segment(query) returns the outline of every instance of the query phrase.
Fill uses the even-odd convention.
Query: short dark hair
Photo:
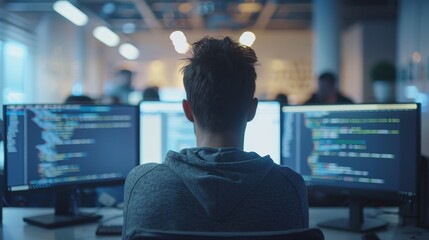
[[[322,81],[323,81],[331,85],[331,86],[335,86],[336,82],[336,78],[335,74],[334,74],[330,72],[326,72],[322,73],[319,77],[319,82]]]
[[[123,88],[129,90],[133,89],[132,88],[132,81],[134,74],[132,71],[126,69],[122,69],[116,72],[116,76],[118,76],[122,78],[122,81],[116,84],[118,84],[117,88],[118,87]]]
[[[133,72],[129,70],[125,69],[121,69],[117,71],[116,74],[121,75],[128,79],[131,79],[133,76]]]
[[[184,74],[183,79],[188,101],[193,114],[202,128],[211,131],[222,131],[234,129],[240,125],[246,118],[247,109],[253,98],[255,90],[256,72],[254,67],[257,60],[254,50],[249,47],[240,44],[227,37],[220,39],[205,37],[192,45],[192,56],[187,59],[188,63],[183,69]]]

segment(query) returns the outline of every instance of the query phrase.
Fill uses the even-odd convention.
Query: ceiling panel
[[[310,29],[312,18],[312,0],[233,0],[227,1],[217,0],[98,0],[69,0],[86,12],[90,12],[92,16],[99,18],[108,24],[112,29],[126,33],[132,33],[136,31],[149,31],[153,28],[168,29],[202,29],[213,30],[226,29],[230,30],[255,29],[279,30],[296,29]],[[352,24],[357,21],[368,19],[396,19],[398,5],[397,0],[341,0],[342,27]],[[23,13],[28,12],[37,12],[41,13],[52,10],[53,0],[4,0],[4,8],[10,11]]]

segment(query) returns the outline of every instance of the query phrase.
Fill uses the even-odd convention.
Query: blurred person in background
[[[320,75],[318,79],[318,90],[310,97],[311,98],[304,103],[307,104],[352,104],[353,102],[351,99],[345,96],[337,90],[336,84],[337,80],[336,76],[332,73],[326,72]]]
[[[129,104],[129,95],[133,90],[132,83],[134,75],[132,71],[126,69],[122,69],[114,73],[114,78],[110,80],[106,81],[104,89],[104,95],[101,101],[108,104]]]
[[[65,99],[65,103],[68,104],[95,104],[95,100],[88,96],[84,95],[70,95]]]
[[[288,100],[288,99],[287,95],[286,95],[282,93],[278,93],[275,98],[274,100],[279,102],[282,105],[280,106],[285,106],[289,105]]]
[[[155,86],[151,87],[149,87],[145,88],[143,92],[143,96],[142,100],[145,101],[160,101],[159,90],[159,88]]]

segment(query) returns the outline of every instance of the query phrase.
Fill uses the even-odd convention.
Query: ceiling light
[[[122,31],[127,34],[131,34],[135,32],[136,30],[136,24],[134,23],[125,23],[122,27]]]
[[[111,14],[115,12],[116,8],[115,4],[111,2],[108,2],[104,4],[102,8],[102,12],[106,14]]]
[[[178,9],[181,13],[186,14],[191,12],[193,8],[192,4],[190,3],[183,3],[181,4],[180,4]]]
[[[186,37],[183,32],[179,31],[174,31],[174,32],[170,34],[170,38],[173,44],[176,51],[177,52],[181,54],[184,54],[189,50],[190,46],[188,42],[187,41]]]
[[[54,10],[77,26],[83,26],[87,24],[88,20],[88,18],[86,14],[85,14],[69,2],[67,1],[56,1],[53,5]]]
[[[248,13],[250,14],[260,12],[262,8],[262,4],[261,3],[247,2],[246,3],[242,3],[238,4],[238,10],[242,13]]]
[[[119,53],[124,57],[129,60],[134,60],[138,58],[139,56],[139,51],[134,45],[127,43],[123,44],[119,47]]]
[[[190,46],[187,42],[182,43],[184,42],[180,43],[174,45],[176,52],[181,53],[179,54],[184,54],[189,50]]]
[[[419,52],[414,52],[412,55],[412,59],[415,63],[419,63],[421,60],[421,56]]]
[[[247,31],[243,33],[239,39],[239,42],[244,45],[250,47],[254,42],[256,38],[255,34],[253,32]]]
[[[93,31],[93,36],[108,46],[113,47],[118,45],[120,41],[120,40],[119,36],[108,28],[104,26],[97,26]]]
[[[170,40],[174,42],[177,41],[186,41],[186,37],[182,31],[175,31],[170,34]]]

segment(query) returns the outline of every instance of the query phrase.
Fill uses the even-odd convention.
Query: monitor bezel
[[[419,200],[421,193],[421,174],[420,170],[422,165],[421,154],[421,107],[420,103],[412,102],[403,102],[399,103],[371,103],[349,104],[330,104],[330,106],[337,106],[346,107],[350,105],[354,106],[359,105],[365,106],[370,105],[406,105],[413,104],[417,107],[412,111],[415,111],[416,117],[416,144],[415,148],[416,154],[416,159],[413,160],[416,162],[416,172],[414,180],[415,184],[415,195],[411,196],[400,194],[400,192],[381,189],[374,190],[376,189],[355,188],[339,186],[327,185],[305,181],[305,183],[309,191],[329,194],[343,196],[350,198],[366,200],[382,200],[398,202],[411,201],[416,202]],[[284,121],[285,108],[306,107],[325,107],[328,105],[314,104],[298,106],[294,105],[282,107],[282,120]],[[283,136],[285,129],[282,121],[282,135]],[[282,148],[282,165],[285,165],[283,158],[283,145]]]
[[[4,145],[4,165],[3,174],[2,178],[3,182],[2,190],[6,197],[10,197],[17,194],[36,192],[55,192],[59,190],[71,189],[92,188],[108,186],[118,186],[124,184],[127,176],[122,177],[124,178],[112,179],[101,179],[96,181],[92,180],[86,181],[79,181],[71,183],[63,183],[51,185],[45,187],[37,188],[31,188],[20,190],[10,190],[8,186],[8,173],[7,169],[8,165],[7,146],[7,130],[8,122],[6,114],[7,110],[9,106],[79,106],[87,106],[104,107],[102,106],[111,107],[124,107],[132,109],[136,118],[136,126],[134,126],[136,131],[135,137],[136,145],[136,150],[135,155],[136,157],[133,169],[139,162],[140,149],[139,146],[139,134],[140,130],[139,119],[140,121],[139,109],[137,105],[125,104],[115,104],[111,105],[105,104],[80,104],[48,103],[44,104],[11,104],[3,105],[3,109],[2,114],[4,123],[3,126],[4,139],[2,144]]]

